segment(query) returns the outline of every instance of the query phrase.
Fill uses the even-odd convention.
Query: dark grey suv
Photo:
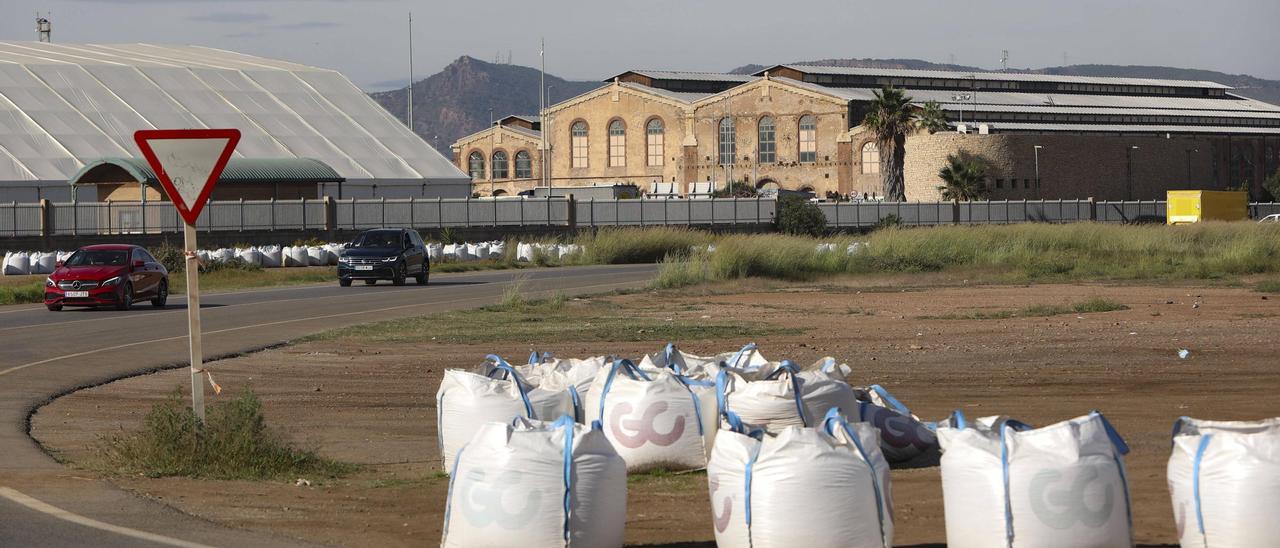
[[[370,286],[380,280],[391,280],[394,285],[404,285],[407,277],[414,277],[418,285],[427,285],[429,276],[430,262],[425,243],[417,232],[411,229],[373,229],[365,232],[346,245],[340,255],[337,272],[340,286],[350,286],[353,280],[362,280]]]

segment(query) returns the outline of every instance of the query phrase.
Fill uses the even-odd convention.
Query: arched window
[[[880,152],[877,144],[873,141],[864,144],[861,151],[861,172],[864,174],[875,174],[880,173]]]
[[[520,179],[525,179],[532,178],[532,174],[531,157],[529,152],[525,150],[521,150],[516,153],[515,158],[515,178]]]
[[[646,126],[647,166],[660,166],[664,165],[664,161],[665,151],[664,146],[665,128],[661,119],[655,118],[649,121]]]
[[[762,164],[771,164],[776,162],[776,133],[774,121],[771,117],[766,116],[760,119],[758,125],[758,162]]]
[[[500,150],[494,152],[492,156],[492,166],[491,170],[493,179],[505,179],[509,177],[509,165],[508,156],[505,151]]]
[[[586,123],[582,121],[577,121],[571,125],[571,147],[572,167],[577,168],[584,168],[588,167],[588,128]]]
[[[468,167],[469,173],[473,180],[485,178],[485,159],[482,153],[478,151],[474,151],[469,155],[468,162]]]
[[[718,153],[720,165],[733,165],[736,154],[736,133],[734,119],[725,117],[720,121],[718,135],[719,133]]]
[[[625,124],[620,120],[613,120],[608,127],[609,160],[608,165],[612,167],[625,167],[626,163],[626,137]]]
[[[811,163],[816,162],[816,118],[811,115],[805,115],[800,118],[799,123],[799,161],[803,163]]]

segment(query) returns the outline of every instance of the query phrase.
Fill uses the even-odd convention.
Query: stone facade
[[[484,160],[483,176],[473,178],[473,191],[482,195],[511,195],[537,186],[541,176],[542,155],[539,149],[541,145],[537,132],[516,120],[508,125],[498,125],[461,139],[452,146],[455,163],[465,172],[469,173],[469,159],[473,153],[479,153]],[[499,151],[506,153],[507,177],[494,178],[494,153]],[[517,177],[516,158],[521,152],[529,154],[531,177]]]

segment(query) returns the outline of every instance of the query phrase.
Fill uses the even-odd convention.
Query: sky
[[[771,64],[830,58],[912,58],[999,69],[1001,50],[1009,50],[1009,67],[1030,68],[1068,64],[1160,65],[1215,70],[1280,80],[1280,0],[916,0],[909,2],[814,0],[493,0],[470,1],[340,0],[0,0],[0,40],[34,40],[34,13],[51,13],[54,42],[195,44],[336,69],[367,90],[378,90],[408,78],[408,13],[412,10],[415,76],[423,79],[464,54],[490,61],[510,55],[514,64],[538,66],[539,39],[545,37],[547,72],[569,79],[598,80],[634,68],[724,71],[749,63]]]

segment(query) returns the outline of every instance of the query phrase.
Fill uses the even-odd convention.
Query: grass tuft
[[[930,320],[979,320],[1006,319],[1018,317],[1045,317],[1068,314],[1098,313],[1130,309],[1125,305],[1108,299],[1096,297],[1087,300],[1074,303],[1070,305],[1052,304],[1040,304],[1028,306],[1018,310],[977,311],[954,313],[935,316],[920,316],[915,319]]]
[[[38,303],[43,302],[44,296],[44,282],[31,282],[26,284],[16,285],[8,285],[0,286],[0,305]]]
[[[279,435],[266,426],[261,403],[249,389],[230,400],[208,406],[205,425],[200,424],[191,408],[184,403],[181,388],[176,388],[169,398],[153,406],[140,430],[102,437],[97,444],[104,472],[138,474],[150,477],[178,476],[230,480],[286,479],[305,476],[336,477],[355,470],[355,466],[323,458],[310,451],[297,449],[284,442]]]
[[[1254,290],[1258,292],[1275,294],[1280,292],[1280,280],[1265,280],[1255,285]]]

